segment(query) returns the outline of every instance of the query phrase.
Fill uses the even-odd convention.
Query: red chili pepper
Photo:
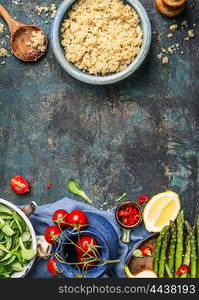
[[[142,248],[141,249],[143,255],[146,256],[152,256],[152,248],[148,245]]]
[[[124,216],[130,216],[132,213],[133,208],[131,206],[127,206],[129,207],[126,207],[124,212]]]
[[[137,223],[138,221],[138,219],[134,216],[136,215],[130,215],[128,221],[129,221],[129,225],[133,225]]]
[[[141,203],[139,204],[146,202],[146,203],[150,201],[150,198],[146,195],[142,195],[138,197],[138,203]]]
[[[180,275],[185,273],[189,273],[190,271],[190,269],[188,265],[184,265],[180,266],[176,272],[176,275]]]
[[[29,182],[23,177],[18,175],[13,177],[12,178],[10,182],[10,185],[13,191],[14,191],[18,194],[24,194],[30,192],[30,186]]]
[[[122,219],[122,223],[125,225],[129,225],[128,222],[128,218],[127,217],[123,217]]]
[[[133,208],[132,210],[132,214],[136,215],[138,213],[138,209],[137,208]]]
[[[46,189],[50,189],[52,187],[52,183],[48,183],[46,187]]]
[[[125,212],[124,210],[120,210],[118,213],[118,215],[119,217],[124,216]]]

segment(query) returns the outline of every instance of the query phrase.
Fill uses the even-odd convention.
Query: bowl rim
[[[5,205],[9,207],[18,213],[26,223],[30,231],[31,236],[32,240],[31,248],[36,251],[37,251],[36,235],[33,227],[30,221],[23,211],[15,205],[8,201],[1,198],[0,199],[0,203]],[[10,278],[21,278],[25,276],[30,270],[36,258],[35,256],[33,259],[28,262],[25,266],[25,270],[21,272],[14,272]]]
[[[135,59],[126,69],[119,72],[108,75],[101,76],[92,75],[81,70],[74,66],[72,63],[68,62],[64,55],[63,49],[60,43],[60,29],[61,23],[65,15],[68,10],[77,0],[64,0],[58,8],[57,13],[52,24],[51,31],[51,38],[53,51],[58,61],[65,71],[67,71],[70,75],[79,80],[86,83],[98,85],[102,85],[115,83],[124,79],[129,76],[137,70],[143,62],[147,55],[149,51],[151,43],[152,35],[151,24],[147,13],[143,5],[137,0],[123,0],[127,3],[133,7],[136,11],[140,17],[141,24],[143,32],[143,40],[140,52]]]

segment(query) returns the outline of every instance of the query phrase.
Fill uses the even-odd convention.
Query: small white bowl
[[[51,34],[52,45],[55,56],[60,64],[70,75],[83,82],[98,85],[102,85],[115,83],[120,81],[124,79],[134,73],[143,62],[147,55],[150,47],[151,41],[151,27],[149,18],[145,9],[141,3],[137,0],[126,0],[124,1],[133,7],[140,17],[141,23],[141,27],[143,31],[143,41],[140,52],[132,63],[124,70],[120,72],[102,76],[92,75],[87,72],[81,70],[67,60],[64,55],[64,50],[60,42],[60,30],[61,24],[66,15],[67,12],[71,7],[77,0],[64,0],[60,5],[57,12],[56,16],[52,25]]]

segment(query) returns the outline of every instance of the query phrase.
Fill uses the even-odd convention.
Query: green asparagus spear
[[[198,276],[197,277],[199,278],[199,214],[197,215],[196,224],[196,229],[197,243],[197,249],[198,263],[198,275],[197,273]]]
[[[169,249],[168,260],[168,264],[170,271],[172,275],[173,278],[174,276],[175,259],[176,242],[177,238],[176,237],[177,234],[176,227],[175,223],[172,220],[170,223],[170,230],[171,236]]]
[[[176,278],[180,276],[176,274],[176,272],[181,265],[182,265],[183,255],[183,243],[184,225],[184,214],[183,210],[181,210],[177,218],[177,242],[176,247],[175,262],[175,276]]]
[[[197,278],[197,257],[196,240],[195,233],[195,229],[196,228],[192,229],[190,235],[191,251],[191,268],[190,277],[193,278]]]
[[[160,252],[159,267],[158,277],[160,278],[164,278],[165,272],[166,255],[169,241],[170,235],[169,231],[168,230],[163,239],[161,250]]]
[[[184,257],[183,261],[183,265],[185,265],[190,266],[191,252],[191,248],[190,235],[188,235],[186,239],[186,248]],[[184,278],[188,277],[187,275],[189,274],[185,273],[183,274],[179,277]]]
[[[165,226],[160,233],[158,239],[157,237],[157,242],[155,252],[154,258],[153,265],[154,272],[158,275],[158,267],[159,263],[160,253],[163,237],[165,236],[166,232],[168,232],[169,228],[169,226]]]
[[[167,262],[165,265],[165,267],[166,271],[169,278],[173,278],[173,273],[172,273],[170,268]]]
[[[185,227],[190,236],[191,255],[190,262],[190,277],[192,278],[196,278],[197,276],[197,257],[196,242],[195,231],[195,227],[193,230],[190,224],[186,221],[185,222]]]
[[[188,234],[190,234],[190,232],[192,229],[192,228],[188,221],[185,220],[184,223],[185,228]]]

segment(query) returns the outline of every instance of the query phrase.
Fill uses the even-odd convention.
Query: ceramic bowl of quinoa
[[[83,82],[91,84],[100,85],[110,84],[118,82],[126,78],[132,74],[138,69],[145,59],[149,51],[151,42],[151,26],[147,13],[141,3],[137,0],[64,0],[59,7],[51,29],[51,37],[53,50],[56,58],[65,71],[75,78]]]

